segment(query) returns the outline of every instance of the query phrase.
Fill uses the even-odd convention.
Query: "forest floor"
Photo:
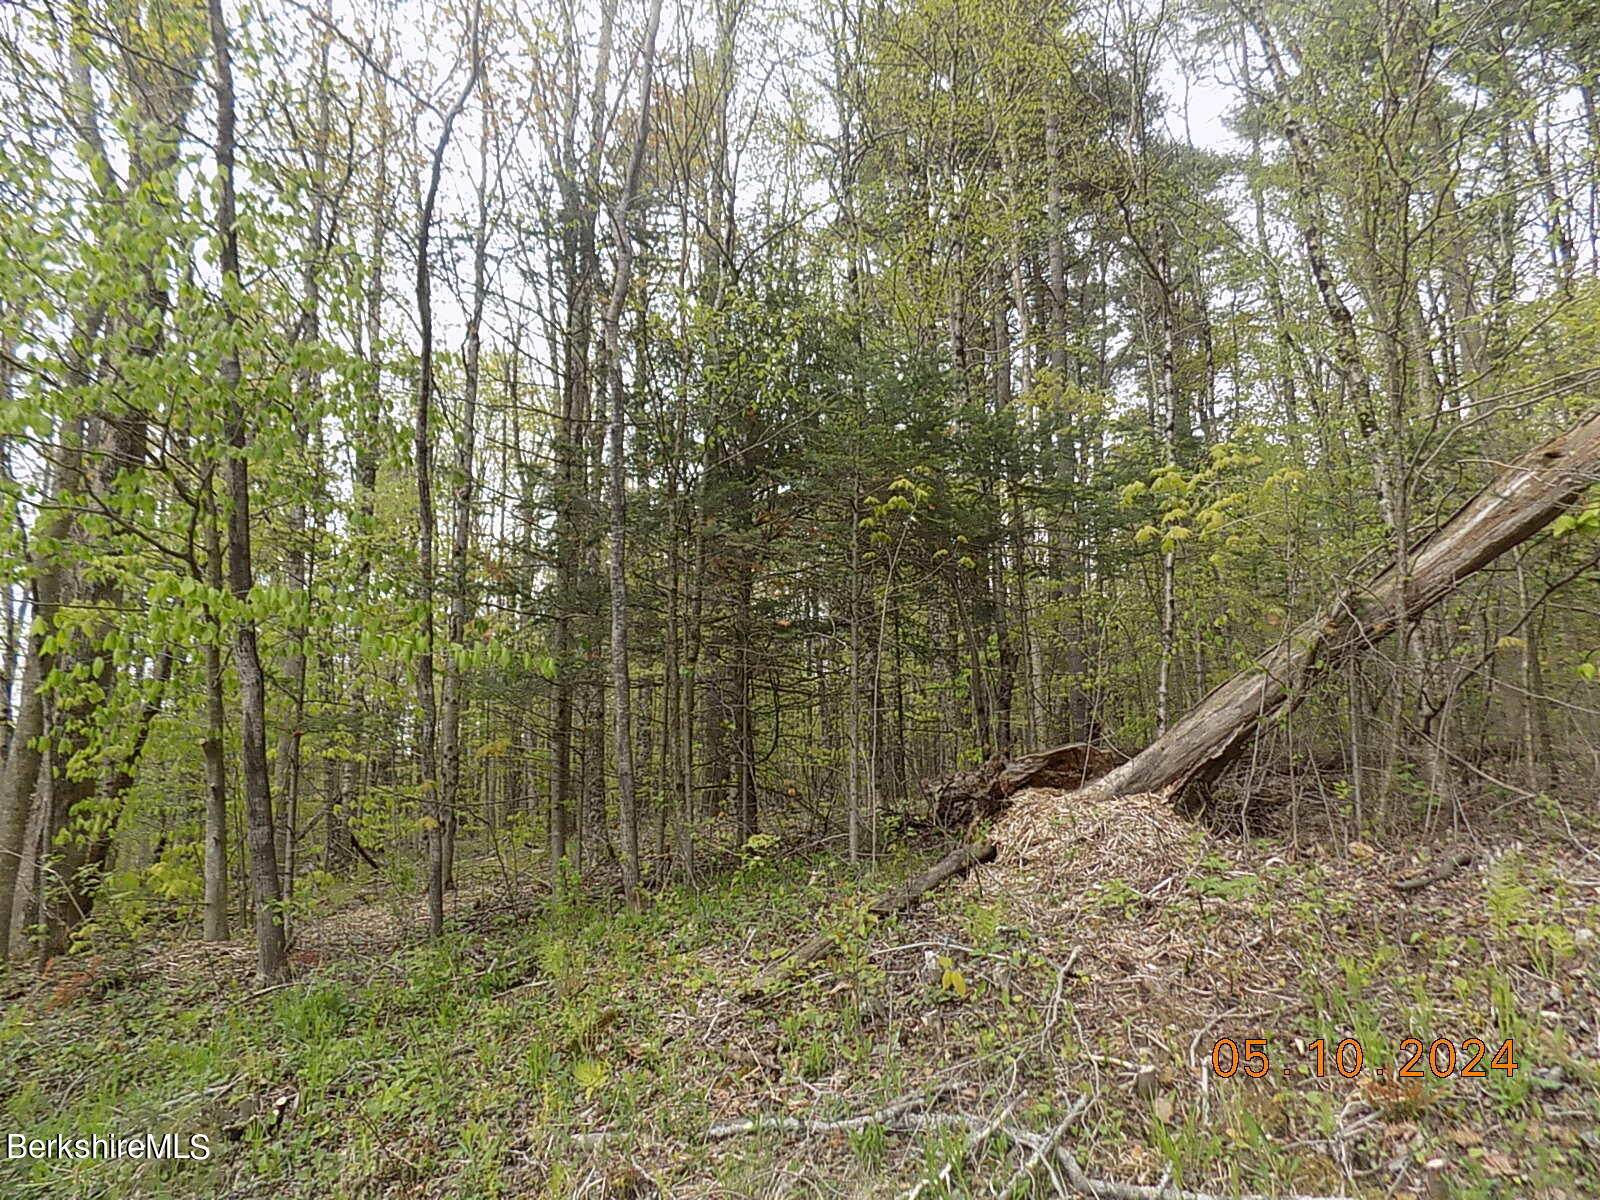
[[[868,875],[832,857],[753,856],[697,888],[666,888],[644,912],[624,912],[612,897],[558,900],[487,861],[453,898],[449,936],[423,944],[414,905],[375,899],[377,883],[350,885],[299,930],[295,982],[265,991],[249,984],[250,949],[177,939],[128,945],[1,976],[0,1083],[7,1129],[30,1137],[208,1133],[208,1161],[0,1162],[0,1193],[9,1196],[687,1197],[1056,1195],[1082,1193],[1086,1177],[1135,1186],[1105,1195],[1151,1197],[1161,1185],[1222,1195],[1591,1199],[1600,1195],[1600,863],[1594,805],[1483,798],[1470,818],[1472,862],[1447,879],[1404,893],[1390,883],[1463,841],[1428,834],[1351,843],[1268,819],[1253,838],[1208,833],[1151,797],[1085,805],[1050,791],[1021,794],[998,826],[1001,858],[892,921],[868,923],[860,901],[928,862],[944,845],[901,846]],[[837,952],[758,1005],[739,999],[754,973],[821,924],[837,934]],[[1398,1078],[1408,1036],[1423,1042],[1417,1078]],[[1267,1055],[1235,1070],[1222,1038]]]

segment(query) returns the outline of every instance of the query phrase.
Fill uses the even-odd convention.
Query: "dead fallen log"
[[[1545,528],[1600,480],[1600,412],[1597,408],[1572,428],[1521,456],[1435,530],[1411,547],[1405,576],[1392,566],[1345,592],[1250,666],[1217,687],[1144,751],[1076,791],[1097,797],[1163,792],[1176,798],[1205,787],[1236,759],[1264,722],[1289,710],[1314,688],[1320,675],[1423,614],[1484,566]],[[922,876],[881,896],[868,910],[883,916],[909,906],[932,888],[994,855],[996,845],[986,839],[953,851]],[[767,968],[744,994],[748,1000],[765,992],[796,969],[824,955],[834,942],[831,934],[819,932],[787,958]],[[1008,783],[1028,774],[1028,763],[1048,763],[1053,750],[1017,759],[1015,772],[1002,763],[973,783],[976,794],[993,799]]]
[[[935,815],[950,825],[995,815],[1012,793],[1026,786],[1084,786],[1093,779],[1098,792],[1115,795],[1162,791],[1181,797],[1201,791],[1235,761],[1263,723],[1291,709],[1313,689],[1320,675],[1419,617],[1484,566],[1546,527],[1600,478],[1600,413],[1600,409],[1507,467],[1449,519],[1410,548],[1406,578],[1392,566],[1349,589],[1246,669],[1213,690],[1163,735],[1128,762],[1096,770],[1091,747],[1070,745],[1025,755],[1008,763],[996,757],[973,771],[930,782]],[[1074,754],[1083,756],[1077,783],[1054,782],[1079,764]]]
[[[993,857],[997,848],[991,841],[981,840],[956,848],[919,875],[887,891],[868,906],[868,913],[881,917],[890,915],[912,906],[926,893],[952,878]],[[742,999],[754,1000],[766,995],[798,969],[824,956],[835,944],[835,936],[830,930],[816,933],[785,958],[772,963],[745,989]]]
[[[1390,887],[1397,891],[1406,892],[1418,890],[1453,877],[1462,869],[1471,864],[1474,858],[1474,849],[1470,846],[1459,846],[1442,855],[1419,872],[1391,882]]]
[[[1201,791],[1238,757],[1264,722],[1294,707],[1331,668],[1377,643],[1401,625],[1415,620],[1481,568],[1545,528],[1600,479],[1600,410],[1593,411],[1568,431],[1540,445],[1509,466],[1438,528],[1411,547],[1405,578],[1393,566],[1345,592],[1249,667],[1216,688],[1150,746],[1091,785],[1097,794],[1122,795],[1164,791],[1176,797]]]
[[[1109,750],[1082,742],[1066,744],[1008,759],[997,754],[975,768],[924,780],[922,785],[935,823],[947,828],[960,828],[999,813],[1013,794],[1029,786],[1076,790],[1118,766],[1125,759]]]

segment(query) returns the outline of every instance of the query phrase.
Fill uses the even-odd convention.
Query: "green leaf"
[[[587,1098],[605,1086],[609,1080],[610,1074],[609,1067],[605,1061],[597,1059],[583,1059],[574,1064],[573,1069],[574,1081]]]

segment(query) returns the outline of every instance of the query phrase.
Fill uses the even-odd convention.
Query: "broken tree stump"
[[[945,828],[958,828],[999,813],[1013,794],[1029,786],[1076,790],[1104,774],[1126,760],[1109,750],[1082,742],[1070,743],[1008,759],[996,754],[976,768],[924,780],[922,787],[930,802],[932,820]]]

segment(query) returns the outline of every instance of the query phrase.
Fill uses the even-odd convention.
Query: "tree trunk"
[[[861,841],[860,832],[862,806],[861,735],[861,714],[863,705],[861,659],[862,655],[860,621],[862,578],[860,554],[860,520],[857,506],[853,497],[850,513],[849,654],[848,739],[848,771],[847,822],[848,856],[852,864],[860,860]],[[853,496],[859,493],[859,484],[853,488]]]
[[[1175,795],[1203,788],[1234,760],[1264,721],[1296,703],[1328,672],[1405,623],[1412,622],[1486,564],[1539,532],[1600,478],[1600,413],[1598,409],[1569,430],[1524,455],[1436,530],[1410,548],[1408,579],[1393,566],[1344,594],[1248,668],[1215,689],[1143,752],[1093,785],[1115,795],[1167,789]]]
[[[1176,367],[1175,290],[1170,267],[1167,230],[1156,228],[1155,282],[1160,294],[1158,309],[1160,324],[1160,434],[1163,451],[1163,465],[1169,469],[1176,466],[1176,428],[1179,399]],[[1156,725],[1157,735],[1167,731],[1172,687],[1171,672],[1177,633],[1175,552],[1168,548],[1163,550],[1161,561],[1162,582]]]
[[[423,649],[418,657],[416,687],[420,712],[419,735],[423,798],[430,818],[428,829],[429,866],[427,899],[430,937],[443,936],[446,824],[451,818],[440,783],[437,751],[438,715],[434,689],[434,549],[435,525],[431,473],[431,411],[433,395],[433,329],[429,248],[432,220],[446,151],[455,122],[477,84],[481,71],[478,37],[478,10],[475,5],[471,18],[469,75],[466,84],[448,112],[431,157],[429,184],[419,216],[415,269],[415,291],[421,332],[415,417],[415,471],[419,518],[418,536]]]
[[[41,897],[42,924],[46,927],[41,946],[42,959],[68,951],[71,932],[88,920],[109,867],[124,797],[135,781],[136,773],[152,724],[159,713],[175,658],[170,648],[162,651],[150,681],[156,685],[153,696],[143,702],[133,727],[132,740],[124,754],[99,785],[93,779],[71,780],[66,773],[67,755],[52,755],[52,765],[58,772],[53,784],[49,845],[63,841],[60,835],[73,825],[74,806],[96,795],[96,818],[91,825],[74,828],[55,864],[55,872],[62,884],[58,894]],[[101,673],[102,692],[109,694],[117,673],[108,661]],[[75,715],[67,722],[69,738],[78,719]]]
[[[1282,128],[1295,165],[1297,222],[1313,282],[1335,335],[1335,361],[1346,398],[1353,406],[1362,441],[1370,446],[1381,515],[1390,531],[1397,529],[1396,483],[1384,450],[1369,445],[1378,431],[1370,382],[1363,359],[1354,317],[1338,289],[1326,247],[1320,214],[1322,206],[1317,154],[1293,106],[1293,84],[1260,0],[1240,0],[1240,9],[1261,40],[1271,76],[1286,110]]]
[[[302,746],[307,702],[307,628],[299,621],[289,631],[289,645],[280,665],[290,702],[290,715],[279,732],[276,759],[277,776],[276,789],[281,805],[283,895],[286,903],[293,899],[297,866],[299,809],[303,774]],[[301,267],[302,308],[291,342],[316,342],[321,336],[321,280],[326,218],[325,190],[330,118],[328,62],[328,38],[320,38],[316,117],[311,158],[311,209]],[[289,586],[307,600],[312,583],[312,558],[308,543],[308,507],[303,497],[290,508],[286,571]],[[313,441],[306,414],[316,412],[319,388],[318,374],[313,368],[300,371],[296,422],[302,443],[310,447]],[[284,914],[285,935],[292,940],[289,909]]]
[[[0,779],[0,962],[9,956],[18,874],[26,853],[26,835],[45,750],[42,740],[46,732],[44,684],[55,670],[57,655],[47,648],[46,637],[53,630],[61,599],[63,570],[58,558],[39,549],[34,573],[33,622],[41,632],[29,635],[10,748]],[[47,518],[38,541],[41,546],[64,544],[74,523],[72,506],[62,501],[80,486],[83,428],[80,421],[62,433],[65,457],[53,467],[53,490],[57,503]],[[74,339],[76,344],[89,345],[101,324],[98,312],[93,317],[88,336]]]
[[[1071,743],[1011,758],[996,754],[978,767],[924,780],[922,786],[930,802],[930,814],[935,823],[946,828],[955,828],[999,813],[1013,794],[1027,787],[1078,789],[1105,775],[1123,761],[1119,754],[1085,743]]]
[[[464,355],[464,390],[457,455],[449,576],[450,604],[447,631],[449,649],[441,694],[440,759],[443,815],[443,888],[454,887],[455,836],[459,818],[462,765],[461,724],[463,701],[460,657],[473,607],[468,592],[468,555],[471,538],[475,492],[474,462],[481,365],[482,320],[487,292],[487,273],[489,121],[485,112],[480,134],[480,172],[477,184],[477,219],[473,239],[473,288]]]
[[[617,774],[623,891],[628,904],[637,904],[639,880],[639,837],[631,738],[631,685],[628,655],[628,607],[625,566],[626,512],[625,429],[626,409],[621,367],[620,322],[631,278],[635,252],[629,222],[641,180],[649,131],[656,39],[662,0],[651,0],[644,38],[638,124],[623,192],[613,214],[618,260],[610,299],[604,315],[602,348],[606,369],[600,373],[601,386],[609,392],[609,515],[610,653],[613,693],[613,751]]]
[[[1053,105],[1046,109],[1045,128],[1047,183],[1047,250],[1050,317],[1047,341],[1052,382],[1044,426],[1073,422],[1060,398],[1067,383],[1070,329],[1068,320],[1063,207],[1059,117]],[[1068,735],[1073,738],[1088,737],[1089,707],[1085,684],[1083,565],[1077,548],[1080,534],[1069,528],[1064,564],[1059,532],[1053,525],[1049,534],[1049,574],[1053,581],[1065,577],[1069,626],[1065,639],[1065,664],[1068,688]],[[1072,495],[1076,496],[1075,479],[1078,454],[1074,431],[1070,427],[1062,437],[1065,452],[1057,455],[1057,471],[1064,475]],[[1045,431],[1040,438],[1047,457],[1056,435]],[[1061,589],[1053,583],[1047,599],[1059,600]]]
[[[372,544],[378,464],[377,444],[385,413],[382,379],[382,322],[390,195],[387,147],[389,128],[384,75],[376,71],[378,130],[377,172],[371,205],[373,216],[367,263],[369,274],[365,297],[365,342],[367,373],[356,418],[359,434],[354,449],[352,495],[356,508],[353,542],[357,548],[353,589],[357,595],[366,594],[372,571]],[[349,872],[355,860],[356,846],[351,820],[359,808],[370,755],[367,695],[364,675],[357,673],[350,708],[355,755],[348,765],[338,799],[330,795],[325,833],[326,869],[337,875]]]
[[[206,941],[226,941],[229,937],[227,861],[227,769],[225,755],[225,705],[221,625],[213,615],[209,639],[205,648],[207,703],[207,732],[202,744],[207,780],[204,834],[204,903],[203,936]],[[219,595],[222,588],[222,558],[212,482],[206,480],[205,546],[207,584]]]
[[[257,947],[257,977],[266,983],[287,974],[286,947],[280,912],[265,726],[265,681],[259,658],[254,620],[240,618],[235,629],[235,664],[240,683],[242,772],[247,819]],[[230,42],[220,0],[209,0],[209,20],[216,74],[217,114],[217,157],[221,184],[218,214],[225,322],[231,334],[238,324],[230,295],[239,288],[238,236],[234,184],[235,122]],[[237,349],[230,345],[219,367],[227,398],[228,455],[227,476],[232,507],[229,516],[228,573],[230,590],[239,602],[247,603],[254,584],[251,557],[248,410],[240,395],[241,370]]]
[[[583,551],[587,494],[583,450],[591,393],[589,362],[596,267],[594,192],[604,134],[615,0],[606,0],[601,9],[596,69],[591,97],[592,149],[581,172],[576,139],[580,82],[575,64],[568,93],[562,98],[560,135],[548,144],[561,201],[561,244],[559,263],[565,321],[560,335],[562,403],[554,434],[556,471],[553,493],[555,558],[552,651],[556,666],[555,692],[552,704],[552,756],[549,821],[552,881],[560,887],[562,860],[582,869],[582,793],[574,778],[574,719],[585,709],[578,691],[588,668],[578,660],[573,624],[586,610],[587,559]]]

